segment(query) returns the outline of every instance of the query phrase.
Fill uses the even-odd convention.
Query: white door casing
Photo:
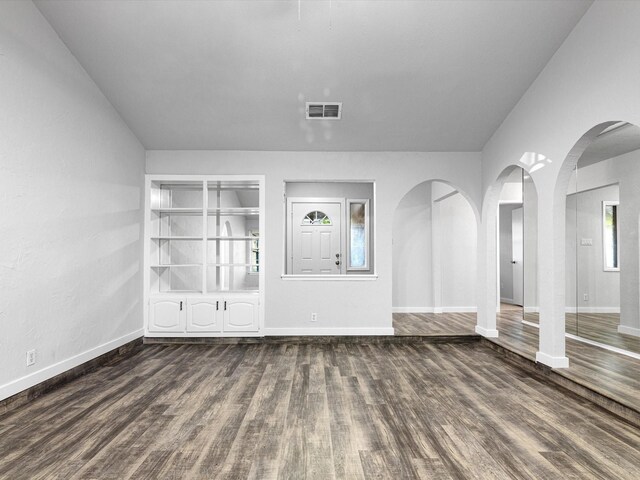
[[[343,251],[342,247],[344,199],[329,199],[317,201],[313,201],[302,199],[291,199],[288,203],[289,237],[289,247],[288,258],[289,262],[288,273],[301,275],[336,275],[342,273],[343,267]]]
[[[512,211],[512,256],[513,278],[513,298],[514,304],[524,306],[524,266],[523,223],[523,208],[517,208]]]

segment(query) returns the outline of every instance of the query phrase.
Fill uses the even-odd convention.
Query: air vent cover
[[[342,103],[340,102],[306,102],[306,119],[328,119],[337,120],[341,119]]]

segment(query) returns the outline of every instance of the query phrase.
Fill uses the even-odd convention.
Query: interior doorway
[[[523,265],[524,255],[524,238],[523,207],[513,208],[511,215],[512,233],[511,244],[512,258],[511,262],[512,266],[512,278],[513,304],[522,307],[524,306],[524,269]]]
[[[537,266],[537,194],[535,186],[529,174],[519,167],[513,167],[502,188],[498,210],[497,234],[498,240],[498,296],[497,300],[498,312],[506,315],[498,319],[498,329],[500,330],[500,324],[507,316],[510,329],[514,322],[538,323]]]
[[[524,250],[523,192],[522,184],[523,170],[519,168],[515,168],[505,181],[501,192],[498,210],[498,276],[499,280],[498,287],[499,296],[498,305],[501,313],[505,305],[522,308],[524,304],[524,268],[523,264]],[[513,313],[514,308],[508,310]]]
[[[396,335],[475,335],[476,309],[477,216],[472,205],[464,193],[447,183],[436,181],[426,181],[417,185],[405,194],[397,206],[394,214],[392,236],[392,281],[393,323]]]

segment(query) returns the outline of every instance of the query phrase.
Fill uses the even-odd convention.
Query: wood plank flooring
[[[585,313],[581,312],[577,314],[568,312],[565,316],[565,322],[566,332],[578,336],[601,343],[633,352],[640,353],[640,337],[623,334],[618,332],[618,327],[620,323],[620,315],[615,313]],[[528,312],[525,317],[527,321],[538,324],[539,322],[539,314]]]
[[[495,352],[479,344],[298,344],[145,346],[138,354],[80,378],[24,406],[0,416],[0,479],[118,479],[131,478],[170,479],[253,478],[326,479],[501,478],[559,479],[563,478],[636,479],[640,465],[640,430],[581,399],[503,361]]]
[[[430,313],[397,313],[393,314],[395,335],[400,336],[406,336],[425,335],[429,336],[444,335],[475,335],[475,314],[457,313],[438,314]],[[474,322],[469,322],[472,317]]]
[[[558,374],[587,387],[639,412],[640,410],[640,360],[612,352],[571,339],[566,339],[566,353],[570,362],[570,368],[555,370]],[[489,340],[534,361],[539,343],[538,328],[522,324],[522,309],[505,306],[497,318],[498,338]],[[432,331],[430,325],[434,314],[394,314],[394,328],[401,328],[404,334],[410,334],[414,325],[418,325],[415,331],[426,332]],[[468,330],[474,329],[477,316],[473,313],[458,313],[451,325],[451,331],[460,332],[465,324]],[[441,335],[446,330],[449,314],[436,314],[437,322],[435,327]],[[401,325],[408,317],[412,321],[406,325]]]

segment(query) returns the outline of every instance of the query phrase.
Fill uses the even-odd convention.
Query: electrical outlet
[[[586,294],[583,294],[583,301],[588,301],[589,299],[589,298],[588,294],[584,293]]]
[[[315,313],[311,313],[311,322],[316,322],[317,320],[317,313],[313,312]]]
[[[36,362],[36,350],[34,349],[26,352],[26,365],[29,366],[34,365]]]

